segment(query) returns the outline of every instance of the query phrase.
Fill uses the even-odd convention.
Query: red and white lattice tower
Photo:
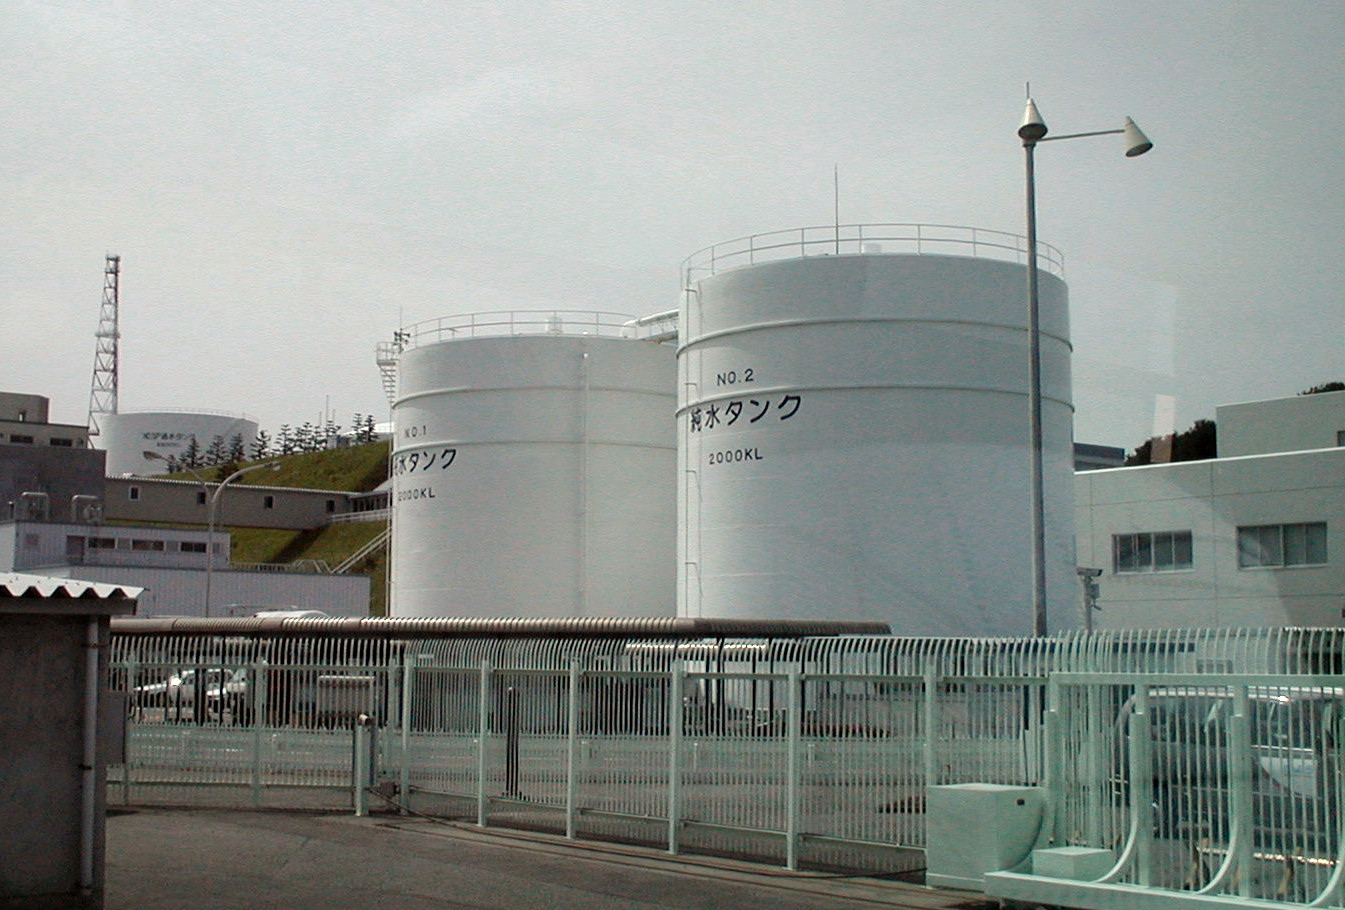
[[[105,278],[96,341],[95,361],[92,378],[88,423],[90,436],[100,435],[99,415],[116,414],[118,410],[118,344],[119,340],[118,315],[120,256],[108,254],[105,260]]]

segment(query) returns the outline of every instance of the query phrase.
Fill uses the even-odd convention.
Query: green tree
[[[1345,391],[1345,382],[1333,381],[1314,386],[1299,393],[1301,395],[1307,395],[1339,391]]]
[[[1170,449],[1169,457],[1159,459],[1159,463],[1211,459],[1217,457],[1217,429],[1214,421],[1200,418],[1186,431],[1161,437],[1151,437],[1138,447],[1123,463],[1127,466],[1136,466],[1154,463],[1155,452]]]

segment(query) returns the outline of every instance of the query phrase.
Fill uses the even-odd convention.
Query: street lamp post
[[[281,462],[275,461],[249,466],[235,471],[218,484],[210,498],[208,512],[208,554],[206,588],[205,616],[210,617],[210,602],[214,564],[214,553],[213,549],[214,533],[218,511],[218,503],[225,488],[234,480],[246,474],[263,469],[278,469]]]
[[[1032,552],[1033,636],[1044,637],[1047,633],[1045,532],[1043,478],[1043,449],[1041,360],[1034,153],[1037,142],[1116,134],[1124,135],[1126,157],[1135,157],[1148,151],[1154,146],[1128,116],[1122,128],[1047,137],[1048,129],[1030,96],[1018,131],[1025,153],[1025,168],[1028,292],[1030,446],[1031,450]]]
[[[225,488],[232,482],[245,474],[264,469],[279,469],[280,461],[272,461],[242,468],[234,472],[219,483],[211,491],[206,481],[191,467],[181,466],[200,482],[208,494],[207,507],[207,555],[206,578],[204,598],[204,617],[210,617],[211,597],[215,559],[214,546],[215,529],[218,512],[218,502]],[[160,460],[168,462],[168,458],[157,452],[145,451],[142,455],[148,460]]]

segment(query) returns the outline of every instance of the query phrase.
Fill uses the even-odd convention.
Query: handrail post
[[[801,713],[801,694],[802,678],[798,669],[793,667],[788,675],[787,727],[786,838],[786,868],[792,871],[798,870],[798,849],[800,810],[799,753],[801,745],[802,718]]]
[[[675,855],[680,851],[681,772],[680,760],[684,721],[683,698],[685,683],[685,663],[681,660],[674,660],[670,673],[669,698],[669,763],[667,793],[668,835],[668,852]]]
[[[414,688],[417,665],[417,656],[408,648],[404,655],[404,666],[402,674],[401,719],[401,763],[399,773],[399,792],[402,804],[401,813],[408,814],[410,803],[410,731],[412,723],[412,695]]]
[[[478,709],[477,789],[477,825],[485,828],[487,824],[487,745],[489,734],[489,719],[490,691],[492,676],[490,661],[482,661],[479,676]]]
[[[579,718],[580,664],[578,660],[571,660],[569,671],[569,682],[567,724],[567,762],[566,785],[566,839],[574,840],[576,835],[578,732]]]

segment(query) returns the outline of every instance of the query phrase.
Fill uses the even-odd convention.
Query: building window
[[[1338,447],[1345,446],[1345,430],[1338,430],[1336,433],[1336,444]]]
[[[1113,567],[1116,574],[1128,573],[1161,572],[1191,569],[1193,564],[1192,531],[1165,531],[1113,535]]]
[[[207,551],[207,545],[205,542],[187,541],[182,541],[179,545],[180,552],[205,554]]]
[[[135,486],[130,486],[128,489],[128,499],[132,501],[136,501],[140,499],[140,488]]]
[[[131,543],[131,549],[134,551],[148,551],[161,552],[165,550],[165,542],[162,540],[153,540],[133,539]]]
[[[73,440],[68,438],[54,437],[50,439],[50,445],[61,447],[73,447]]]
[[[88,549],[115,549],[116,545],[116,538],[106,537],[89,537],[86,541],[86,545]]]
[[[274,509],[274,496],[270,495],[264,496],[263,505],[264,509]]]
[[[326,513],[334,513],[336,510],[336,501],[332,499],[325,500]]]
[[[29,533],[24,535],[24,548],[30,550],[38,549],[40,545],[40,535]]]
[[[1326,524],[1321,522],[1238,527],[1238,564],[1240,568],[1258,568],[1326,564]]]
[[[207,500],[206,492],[202,491],[198,491],[195,495],[196,495],[196,501],[197,505],[205,505]]]
[[[14,444],[28,444],[30,445],[34,443],[34,437],[30,435],[11,434],[10,438],[10,442]]]

